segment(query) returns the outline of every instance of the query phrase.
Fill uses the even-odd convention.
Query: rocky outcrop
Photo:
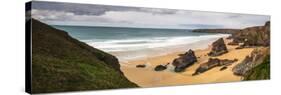
[[[206,33],[218,33],[231,34],[235,33],[236,31],[240,31],[240,29],[195,29],[191,31],[193,32]]]
[[[162,71],[166,69],[167,69],[167,67],[170,63],[165,64],[167,65],[158,65],[153,69],[156,71]]]
[[[193,50],[190,49],[189,51],[184,54],[183,53],[180,57],[173,60],[172,65],[176,66],[175,67],[174,71],[176,72],[180,72],[183,71],[188,67],[192,65],[196,62],[197,62],[197,59]]]
[[[201,64],[196,70],[193,75],[197,75],[204,72],[209,70],[215,67],[220,66],[226,66],[224,67],[228,66],[237,61],[239,60],[235,59],[233,60],[225,59],[221,59],[223,60],[216,58],[209,58],[208,62]],[[223,68],[225,69],[227,68]]]
[[[269,54],[269,48],[257,48],[255,49],[254,49],[250,55],[251,56],[246,56],[246,57],[242,62],[235,66],[232,70],[233,71],[235,75],[239,75],[242,76],[246,75],[247,72],[253,68],[261,63],[262,63],[262,62],[266,56],[267,55]]]
[[[216,41],[212,43],[212,45],[211,52],[208,53],[209,56],[218,56],[228,52],[227,48],[224,42],[223,38],[221,38]]]
[[[259,26],[246,28],[239,31],[233,34],[232,33],[233,42],[231,43],[237,43],[235,44],[242,43],[243,43],[242,47],[259,46],[269,46],[270,44],[270,23],[269,21],[263,26]]]

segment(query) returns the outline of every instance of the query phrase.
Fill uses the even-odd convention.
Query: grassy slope
[[[263,63],[262,63],[254,68],[247,72],[247,74],[244,78],[244,80],[259,80],[270,79],[270,57],[269,55],[264,59]]]
[[[63,91],[93,90],[103,89],[124,88],[133,87],[137,87],[137,85],[129,81],[123,74],[120,70],[120,66],[117,59],[113,56],[97,49],[91,47],[71,37],[64,31],[58,30],[38,21],[33,19],[32,22],[32,93],[58,92]]]

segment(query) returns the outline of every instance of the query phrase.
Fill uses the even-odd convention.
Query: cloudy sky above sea
[[[270,20],[270,16],[262,15],[237,14],[231,13],[206,12],[200,11],[175,10],[173,9],[161,9],[151,8],[133,7],[111,6],[105,5],[83,4],[68,3],[50,2],[37,1],[33,1],[32,6],[32,17],[39,20],[52,25],[67,25],[90,26],[102,26],[125,27],[132,27],[155,28],[182,28],[186,29],[207,28],[243,28],[247,27],[252,26],[264,25],[265,22]]]

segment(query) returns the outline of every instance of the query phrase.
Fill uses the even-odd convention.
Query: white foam
[[[134,39],[130,39],[112,40],[100,41],[94,42],[94,40],[89,40],[85,42],[92,46],[108,52],[124,51],[128,51],[144,49],[149,48],[156,48],[172,46],[180,45],[185,44],[195,43],[199,41],[204,40],[226,36],[225,34],[220,34],[216,35],[212,35],[196,36],[192,36],[174,37],[158,37],[152,38]]]
[[[110,40],[101,41],[91,40],[84,41],[94,47],[103,50],[107,52],[114,52],[120,61],[121,60],[126,61],[128,60],[142,58],[153,55],[163,55],[182,48],[187,49],[205,47],[209,45],[205,43],[202,43],[202,41],[207,42],[209,42],[217,39],[217,38],[229,36],[228,34],[214,34],[216,35],[211,35],[191,36],[171,37],[157,37],[151,38],[131,39]]]

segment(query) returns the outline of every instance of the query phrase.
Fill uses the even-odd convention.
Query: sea
[[[131,60],[142,59],[146,59],[152,57],[159,56],[171,53],[178,52],[184,52],[190,49],[202,49],[206,48],[213,42],[219,38],[229,36],[228,34],[208,33],[198,33],[192,32],[192,29],[170,29],[148,28],[137,28],[115,27],[111,27],[89,26],[71,26],[53,25],[55,28],[66,31],[73,37],[83,42],[84,42],[93,47],[104,51],[114,55],[122,62],[126,62]]]

